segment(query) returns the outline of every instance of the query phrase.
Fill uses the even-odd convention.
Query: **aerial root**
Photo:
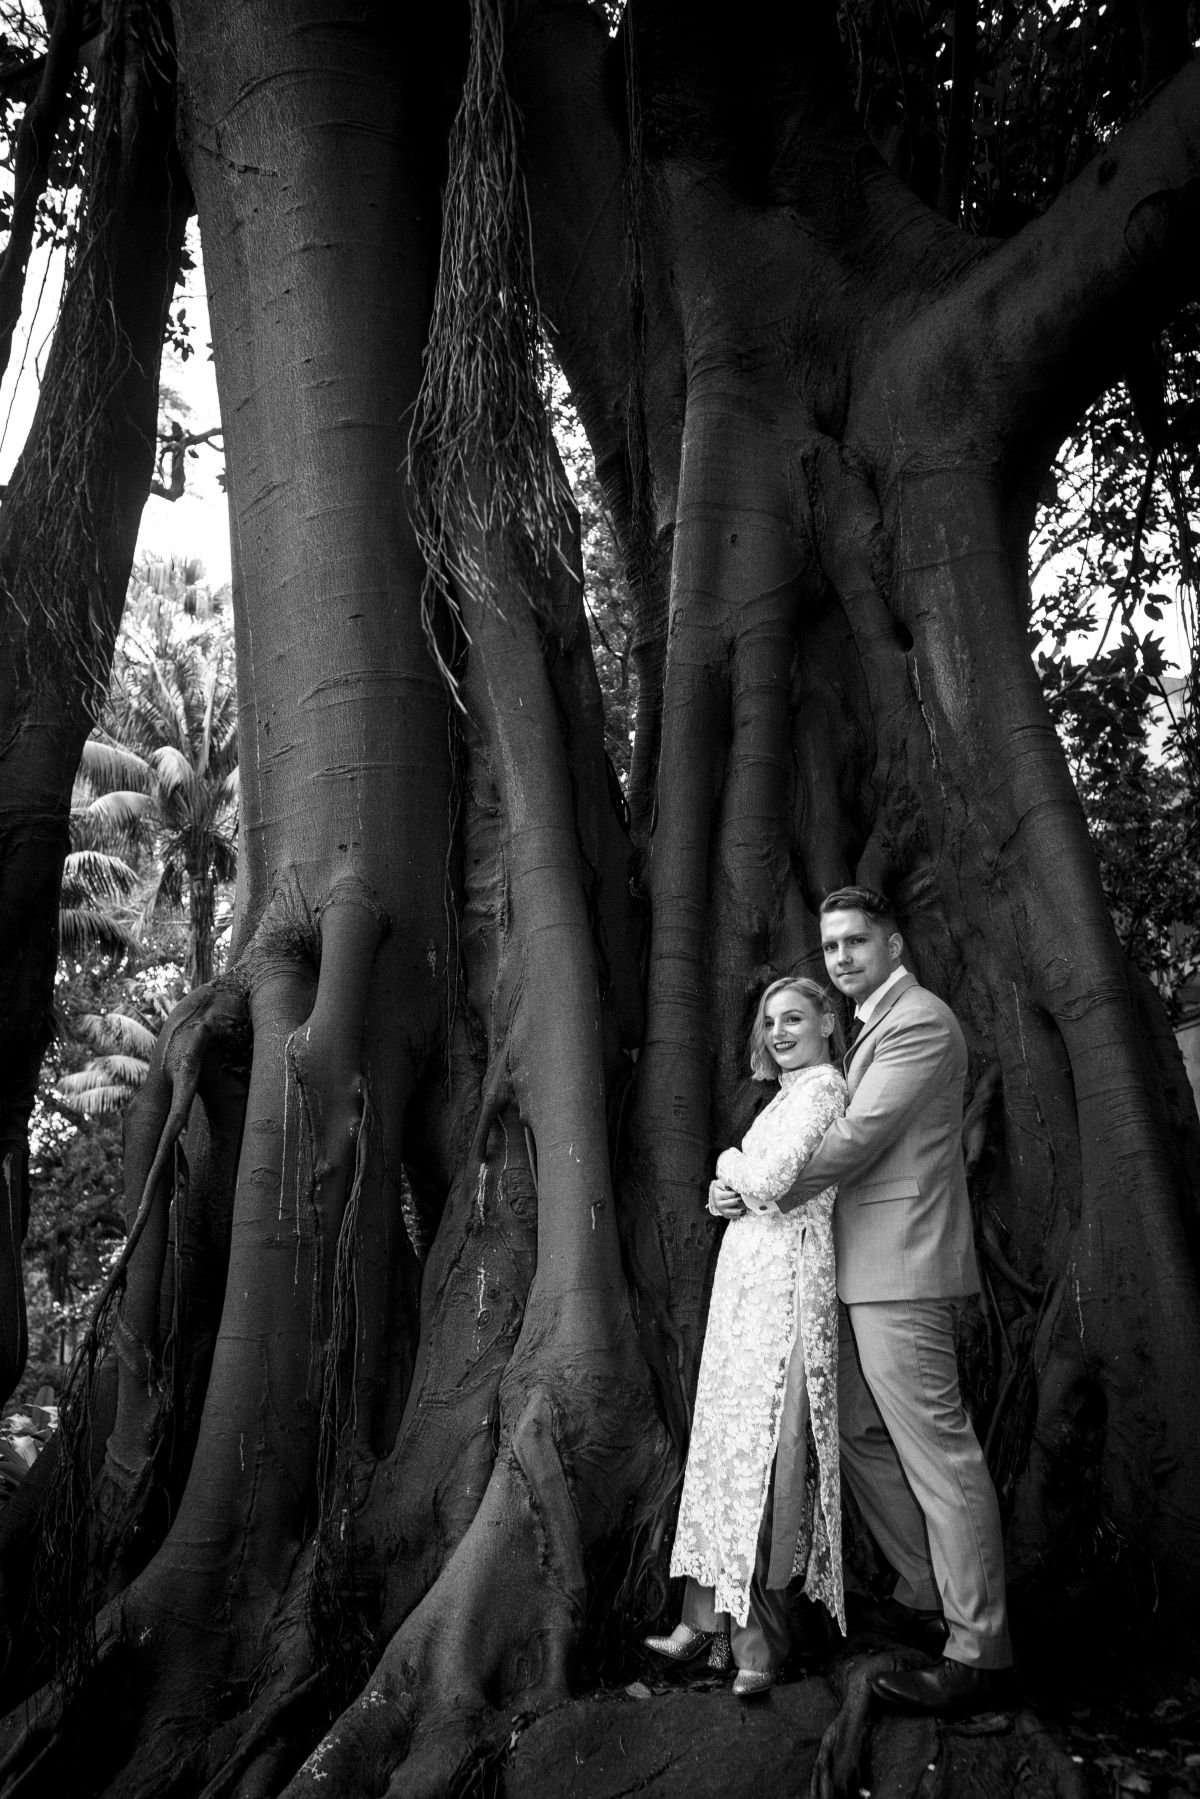
[[[159,1075],[170,1087],[170,1101],[126,1242],[106,1282],[96,1306],[97,1317],[124,1277],[162,1189],[170,1195],[163,1178],[186,1127],[200,1085],[206,1054],[220,1042],[232,1043],[244,1034],[246,1022],[245,1002],[240,993],[212,985],[190,994],[169,1024],[161,1052]]]

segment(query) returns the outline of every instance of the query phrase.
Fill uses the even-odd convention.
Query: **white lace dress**
[[[770,1587],[786,1584],[791,1574],[804,1574],[804,1592],[825,1604],[844,1632],[837,1400],[837,1309],[832,1224],[835,1189],[830,1188],[787,1214],[749,1212],[726,1225],[710,1303],[671,1571],[714,1589],[714,1607],[746,1625],[758,1537],[777,1449]],[[846,1103],[846,1081],[832,1065],[783,1072],[778,1093],[753,1121],[739,1150],[723,1151],[716,1173],[749,1200],[780,1199]],[[806,1455],[803,1433],[795,1445],[796,1479],[781,1448],[785,1392],[791,1413],[806,1386],[817,1468]],[[785,1541],[779,1541],[781,1519],[788,1521]]]

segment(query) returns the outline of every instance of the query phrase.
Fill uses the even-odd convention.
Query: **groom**
[[[836,1183],[834,1229],[840,1314],[839,1401],[842,1467],[871,1531],[900,1579],[884,1610],[900,1635],[927,1636],[941,1613],[948,1631],[942,1660],[933,1668],[880,1674],[870,1683],[877,1696],[911,1711],[961,1715],[1005,1702],[1011,1658],[1007,1625],[1001,1526],[995,1491],[959,1392],[954,1323],[958,1301],[980,1287],[960,1139],[967,1048],[954,1014],[906,970],[896,917],[882,894],[850,886],[827,895],[819,914],[826,967],[836,986],[853,1001],[860,1030],[845,1060],[850,1097],[846,1115],[831,1126],[779,1208],[783,1212]]]

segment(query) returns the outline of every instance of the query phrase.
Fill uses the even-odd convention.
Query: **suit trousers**
[[[744,1626],[714,1608],[714,1588],[700,1585],[692,1576],[686,1580],[681,1616],[683,1622],[695,1630],[729,1632],[734,1666],[739,1670],[774,1672],[784,1664],[791,1643],[787,1601],[787,1587],[767,1588],[767,1577],[771,1554],[774,1475],[772,1475],[756,1547],[756,1559],[750,1587],[747,1621]]]
[[[839,1412],[842,1470],[874,1538],[899,1577],[893,1597],[912,1608],[942,1610],[950,1633],[944,1654],[950,1659],[987,1670],[1010,1666],[1001,1523],[995,1491],[978,1441],[961,1401],[954,1338],[956,1300],[917,1298],[840,1306]]]

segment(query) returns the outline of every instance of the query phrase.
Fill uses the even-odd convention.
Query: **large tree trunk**
[[[106,58],[96,97],[96,125],[81,203],[81,220],[35,420],[5,495],[0,538],[0,1093],[0,1389],[9,1394],[25,1366],[26,1342],[20,1251],[28,1210],[26,1134],[44,1052],[51,1036],[57,908],[73,776],[107,683],[141,515],[155,466],[159,362],[167,314],[178,271],[191,194],[174,149],[173,57],[168,23],[151,4],[130,0],[113,8]],[[78,33],[77,9],[64,4],[51,51],[54,65]],[[43,153],[48,156],[53,119],[40,119]],[[52,65],[46,80],[64,78]]]
[[[90,1488],[90,1586],[65,1598],[98,1612],[95,1647],[69,1640],[70,1682],[9,1722],[4,1771],[82,1794],[454,1793],[496,1755],[519,1718],[567,1695],[657,1608],[715,1241],[702,1204],[715,1146],[739,1134],[753,1105],[742,1060],[755,994],[774,973],[820,966],[814,915],[822,892],[851,875],[891,886],[918,974],[956,1005],[973,1051],[967,1146],[985,1267],[984,1330],[968,1381],[1010,1519],[1013,1588],[1061,1606],[1170,1565],[1179,1616],[1195,1610],[1200,1442],[1184,1399],[1198,1361],[1194,1114],[1185,1130],[1166,1038],[1120,960],[1082,820],[1025,648],[1025,547],[1036,480],[1063,424],[1109,376],[1097,346],[1168,302],[1156,272],[1196,209],[1196,74],[1188,69],[1148,107],[1115,161],[1006,248],[966,240],[907,193],[868,152],[843,109],[833,15],[807,13],[781,37],[774,7],[743,7],[737,44],[704,8],[637,0],[633,35],[614,44],[589,6],[532,0],[511,12],[500,90],[495,8],[478,0],[472,58],[457,14],[393,23],[386,7],[177,0],[187,153],[201,218],[230,472],[242,726],[243,862],[230,972],[174,1016],[130,1134],[131,1240],[121,1297],[94,1340],[97,1456],[74,1421],[46,1511]],[[513,325],[515,262],[490,287],[478,273],[528,218],[541,308],[589,429],[632,573],[642,677],[630,826],[613,806],[571,524],[491,504],[512,440],[471,436],[502,370],[522,428],[537,418],[519,371],[475,353]],[[401,471],[428,332],[462,378],[444,422],[461,478],[443,483],[436,569],[418,551]],[[825,1792],[857,1784],[867,1689],[859,1666],[819,1765]],[[456,167],[439,217],[442,148],[466,68]],[[510,99],[518,103],[528,210],[513,181]],[[1130,222],[1151,281],[1131,273]]]
[[[625,881],[601,751],[602,723],[580,604],[578,557],[519,635],[464,594],[474,644],[461,677],[473,723],[462,737],[421,626],[423,573],[397,483],[432,298],[435,173],[416,151],[439,129],[438,104],[404,56],[413,40],[381,16],[352,31],[322,7],[258,13],[181,6],[188,148],[200,207],[231,475],[237,565],[239,678],[255,704],[242,752],[244,883],[222,1017],[240,1012],[252,1044],[221,1316],[188,1469],[162,1465],[163,1363],[177,1351],[177,1319],[151,1296],[167,1265],[168,1197],[159,1177],[182,1111],[225,1041],[200,995],[179,1012],[134,1132],[140,1232],[114,1342],[119,1361],[117,1415],[102,1476],[123,1545],[154,1530],[154,1493],[181,1486],[167,1532],[140,1573],[126,1554],[88,1671],[48,1752],[61,1777],[125,1792],[191,1791],[222,1766],[240,1734],[226,1719],[281,1704],[315,1674],[325,1704],[344,1678],[346,1616],[408,1615],[461,1537],[453,1568],[397,1641],[434,1781],[474,1750],[472,1733],[441,1748],[447,1698],[492,1720],[498,1702],[534,1705],[565,1691],[565,1661],[583,1616],[585,1552],[665,1491],[668,1457],[627,1306],[608,1168],[604,1059],[619,1054],[613,993],[631,989]],[[448,1524],[437,1501],[445,1469],[410,1452],[427,1435],[431,1384],[441,1388],[449,1453],[476,1470]],[[521,1164],[537,1196],[536,1281],[505,1253],[500,1220]],[[433,1235],[444,1276],[432,1291],[416,1404],[407,1405],[416,1339],[414,1232]],[[105,1704],[109,1754],[83,1774],[65,1744]],[[353,1517],[376,1455],[395,1445],[363,1507],[362,1542]],[[398,1567],[391,1547],[397,1509],[414,1534]],[[480,1329],[493,1309],[506,1326],[481,1360]],[[480,1636],[471,1621],[492,1589],[496,1628]],[[602,1008],[599,958],[607,937],[614,973]],[[306,472],[309,445],[321,446],[321,491]],[[429,57],[443,67],[452,51],[431,29]],[[456,1264],[470,1256],[466,1312]],[[522,1603],[527,1652],[512,1641]]]

